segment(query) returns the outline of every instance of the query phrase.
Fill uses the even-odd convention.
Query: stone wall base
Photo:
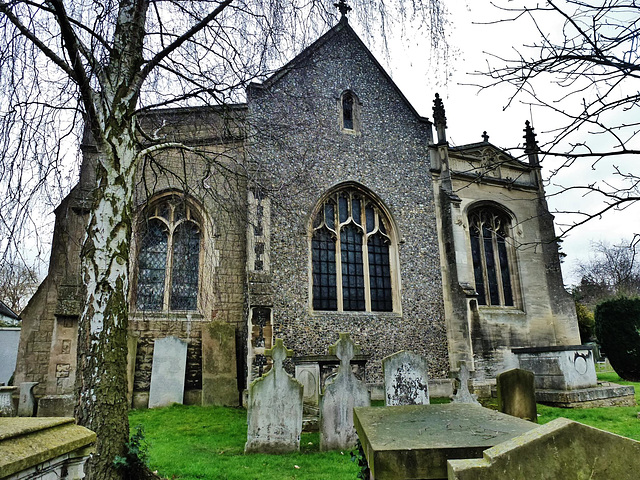
[[[609,383],[603,383],[595,387],[583,389],[571,390],[536,390],[536,401],[543,404],[551,406],[569,408],[585,408],[619,406],[636,406],[634,387]]]

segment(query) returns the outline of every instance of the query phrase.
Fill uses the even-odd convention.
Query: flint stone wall
[[[248,90],[249,119],[258,127],[250,136],[249,156],[260,162],[260,172],[270,172],[263,182],[276,186],[295,179],[296,189],[284,190],[272,201],[270,223],[270,282],[277,293],[270,299],[273,305],[274,333],[299,355],[321,355],[337,339],[339,331],[347,332],[371,359],[367,364],[367,382],[382,382],[381,359],[401,349],[409,349],[428,358],[430,377],[447,377],[449,368],[443,306],[438,239],[427,146],[432,137],[429,123],[418,117],[374,62],[359,40],[346,27],[332,32],[319,42],[316,49],[306,53],[283,76]],[[397,230],[402,305],[396,305],[394,312],[321,312],[312,310],[310,288],[310,220],[315,208],[330,189],[342,184],[365,187],[388,209]],[[341,132],[338,103],[341,93],[352,89],[360,103],[360,130],[357,134]]]

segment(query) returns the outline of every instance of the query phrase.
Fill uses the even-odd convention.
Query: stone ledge
[[[602,406],[635,406],[635,391],[633,386],[621,385],[606,383],[602,383],[596,387],[564,391],[565,390],[548,390],[542,389],[536,390],[536,401],[540,403],[554,406],[576,408],[588,408]]]
[[[565,346],[556,346],[534,347],[515,347],[510,350],[515,354],[530,353],[538,353],[555,352],[570,351],[589,350],[593,351],[594,349],[592,345],[569,345]]]
[[[73,418],[19,418],[0,419],[0,473],[0,478],[6,477],[52,459],[92,445],[96,439],[95,433],[82,426],[75,425]]]

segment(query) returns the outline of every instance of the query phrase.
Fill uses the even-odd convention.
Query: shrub
[[[593,340],[595,333],[595,324],[594,313],[590,311],[588,307],[581,303],[576,301],[575,303],[579,329],[580,337],[583,344]]]
[[[124,456],[116,456],[114,462],[115,466],[122,474],[124,480],[154,480],[159,478],[155,473],[151,472],[147,465],[148,457],[148,445],[145,439],[145,435],[142,425],[136,425],[134,434],[131,434],[130,441],[125,445],[126,451]]]
[[[601,303],[595,308],[596,335],[613,368],[621,378],[630,381],[640,381],[640,298],[619,297],[615,299],[608,300]]]

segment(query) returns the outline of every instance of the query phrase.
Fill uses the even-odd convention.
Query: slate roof
[[[0,316],[2,316],[17,320],[19,319],[19,316],[3,302],[0,299]]]

